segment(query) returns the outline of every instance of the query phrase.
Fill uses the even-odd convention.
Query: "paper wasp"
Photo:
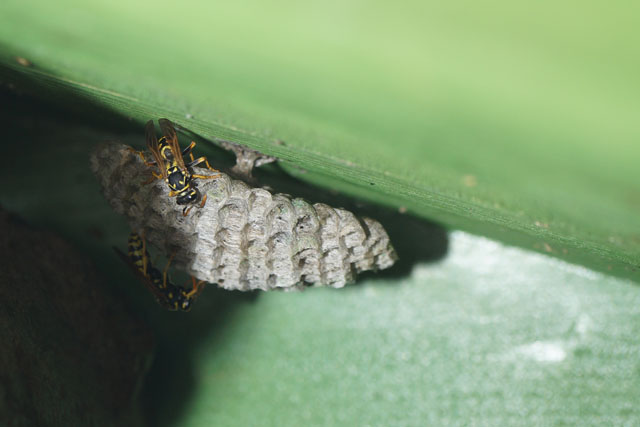
[[[192,283],[192,290],[187,290],[181,286],[176,285],[171,282],[168,276],[168,270],[173,256],[170,257],[164,270],[161,272],[153,266],[150,260],[149,254],[146,249],[146,241],[141,236],[134,232],[129,235],[128,244],[128,257],[119,250],[114,247],[115,251],[126,264],[129,265],[143,283],[155,297],[158,303],[165,308],[172,311],[180,310],[183,311],[189,311],[193,302],[201,291],[205,282],[201,281],[196,282],[195,278],[191,277]]]
[[[201,201],[200,207],[204,207],[207,198],[206,193],[203,197],[198,190],[194,179],[214,179],[220,176],[219,171],[210,166],[205,156],[194,159],[192,151],[196,144],[193,140],[184,150],[180,149],[177,135],[172,122],[167,119],[159,119],[158,121],[163,134],[161,138],[157,139],[153,121],[149,120],[145,127],[145,137],[147,147],[154,157],[154,161],[146,161],[142,152],[138,152],[147,166],[157,166],[161,173],[152,171],[153,177],[149,182],[161,178],[165,180],[170,190],[169,197],[176,197],[176,204],[181,205],[192,205],[183,209],[183,215],[186,216],[194,205]],[[213,175],[202,175],[193,173],[191,168],[204,162],[209,170],[217,173]],[[191,160],[188,164],[185,164],[183,156],[189,155]]]

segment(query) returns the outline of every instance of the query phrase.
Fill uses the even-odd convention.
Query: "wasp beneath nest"
[[[128,244],[128,257],[115,247],[113,248],[123,261],[134,271],[141,281],[155,297],[158,303],[165,308],[172,311],[180,310],[183,311],[189,311],[193,302],[203,288],[205,283],[204,281],[197,281],[192,276],[192,289],[188,290],[181,286],[173,284],[168,277],[168,269],[173,257],[170,257],[165,268],[162,273],[152,265],[149,255],[146,249],[146,242],[141,236],[134,232],[129,235]]]
[[[215,179],[220,177],[219,171],[210,166],[205,156],[194,159],[192,151],[196,144],[193,140],[189,146],[181,150],[176,132],[172,122],[163,118],[158,120],[163,135],[158,141],[153,121],[149,120],[145,127],[145,136],[147,148],[154,157],[154,161],[147,161],[142,151],[135,151],[149,167],[157,166],[161,173],[152,171],[153,176],[146,184],[150,183],[157,179],[164,179],[170,190],[169,197],[176,197],[177,205],[192,205],[183,209],[183,215],[187,216],[194,204],[200,203],[200,208],[204,207],[207,198],[206,193],[203,197],[198,190],[194,179]],[[193,174],[192,168],[203,163],[210,170],[217,173],[211,175]],[[190,155],[191,162],[185,164],[183,156]]]

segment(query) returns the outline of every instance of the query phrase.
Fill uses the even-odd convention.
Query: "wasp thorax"
[[[167,176],[167,182],[169,186],[172,190],[179,191],[183,189],[187,184],[187,176],[182,171],[177,168],[172,168],[169,172]]]

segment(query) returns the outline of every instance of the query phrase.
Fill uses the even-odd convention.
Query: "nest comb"
[[[105,197],[116,212],[125,215],[132,229],[143,234],[150,244],[163,250],[166,254],[175,253],[172,265],[195,277],[227,289],[242,290],[298,289],[310,285],[340,287],[355,280],[355,275],[362,271],[384,269],[392,266],[397,257],[386,232],[380,223],[370,218],[359,218],[349,211],[319,203],[311,204],[304,200],[283,194],[273,194],[264,188],[254,188],[223,173],[218,179],[197,180],[199,192],[208,196],[204,208],[196,207],[185,217],[162,179],[147,184],[151,169],[126,144],[106,143],[95,148],[90,157],[91,169],[98,179]],[[211,173],[207,169],[195,167],[193,172],[206,175]],[[238,158],[239,165],[247,160]]]

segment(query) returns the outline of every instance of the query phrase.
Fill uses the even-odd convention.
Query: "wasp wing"
[[[116,247],[113,247],[114,250],[124,263],[129,266],[129,267],[143,284],[154,296],[157,302],[162,306],[167,309],[173,309],[173,306],[169,304],[167,300],[165,295],[155,286],[149,277],[144,275],[126,255]],[[153,268],[150,264],[148,268]]]
[[[185,172],[187,169],[182,156],[182,152],[180,148],[178,139],[173,123],[167,119],[161,117],[158,121],[163,134],[171,149],[173,155],[178,167]]]
[[[158,146],[158,142],[153,121],[149,120],[146,124],[145,129],[145,137],[147,148],[151,152],[158,167],[159,168],[163,178],[166,179],[167,175],[165,166],[165,161],[160,153]]]

